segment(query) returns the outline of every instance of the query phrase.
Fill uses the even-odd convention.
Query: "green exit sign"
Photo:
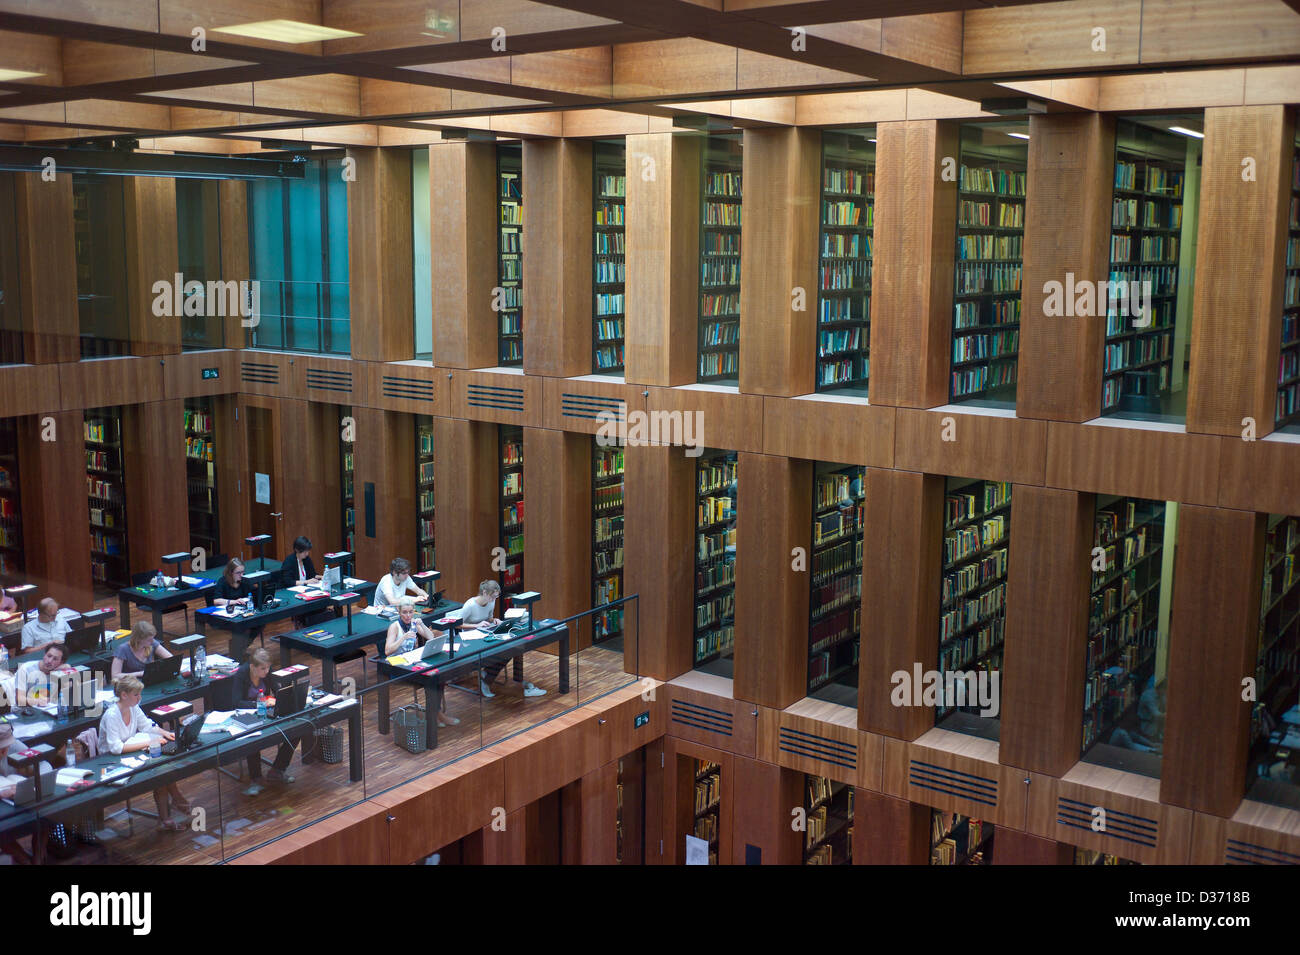
[[[635,716],[634,721],[634,729],[648,724],[650,720],[650,714],[648,710]]]
[[[219,379],[219,368],[215,367],[206,367],[201,369],[202,373],[202,380],[208,380]]]

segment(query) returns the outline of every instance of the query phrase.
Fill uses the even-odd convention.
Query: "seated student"
[[[311,556],[312,542],[306,536],[300,536],[294,540],[294,553],[286,557],[282,564],[281,576],[282,580],[281,586],[286,588],[302,584],[313,586],[319,584],[321,580],[315,569]]]
[[[15,773],[13,767],[7,762],[7,754],[9,749],[15,742],[13,731],[8,723],[0,722],[0,798],[12,799],[15,793],[16,785],[25,779],[22,775]]]
[[[265,680],[271,666],[269,653],[264,648],[256,648],[249,653],[247,661],[238,668],[233,677],[235,707],[241,709],[255,708],[260,695],[273,695]],[[271,779],[289,784],[295,782],[295,777],[287,771],[295,750],[289,742],[280,742],[271,773]],[[246,763],[251,783],[244,791],[244,795],[255,796],[263,790],[260,781],[262,777],[261,756],[259,751],[247,757]]]
[[[1159,745],[1163,740],[1165,716],[1165,710],[1163,706],[1164,686],[1157,688],[1153,674],[1148,680],[1146,686],[1139,699],[1138,716],[1142,735],[1153,744]]]
[[[253,597],[253,585],[244,580],[245,564],[239,557],[232,557],[228,561],[215,587],[214,605],[220,607],[240,606],[247,607],[251,604]]]
[[[26,662],[20,665],[15,676],[15,704],[20,707],[49,705],[55,689],[54,673],[65,670],[67,651],[65,643],[55,643],[49,645],[40,659]]]
[[[466,627],[476,626],[482,629],[489,629],[498,625],[501,621],[494,616],[495,602],[501,591],[500,585],[494,580],[481,581],[479,594],[465,602],[462,608],[462,624]],[[484,698],[491,698],[495,695],[490,689],[490,684],[495,681],[504,669],[508,661],[504,660],[487,664],[483,668],[483,675],[480,680],[480,692]],[[525,697],[538,697],[546,694],[546,690],[535,686],[530,682],[524,682],[524,693]]]
[[[132,675],[115,678],[114,689],[117,699],[115,704],[106,708],[99,726],[99,747],[102,752],[120,755],[149,749],[155,736],[168,741],[174,740],[174,734],[158,726],[146,716],[139,704],[144,687],[143,683]],[[172,819],[169,798],[180,812],[189,814],[191,807],[175,783],[153,791],[158,813],[158,829],[178,832],[186,826]]]
[[[434,639],[434,634],[421,620],[415,617],[414,601],[408,597],[403,597],[397,602],[398,617],[388,628],[384,650],[385,655],[410,652],[415,649],[418,637],[427,640]]]
[[[142,672],[146,664],[155,660],[171,658],[173,654],[157,639],[157,633],[153,624],[145,620],[140,620],[134,624],[128,640],[119,645],[114,652],[111,667],[111,679],[116,680],[123,675]]]
[[[53,598],[45,597],[38,603],[38,617],[25,623],[22,632],[22,652],[42,651],[52,644],[64,642],[70,629],[66,621],[58,618],[59,606]]]
[[[390,573],[383,576],[377,585],[373,601],[375,607],[398,606],[401,599],[410,593],[414,594],[417,602],[428,600],[429,595],[415,584],[410,575],[410,563],[406,559],[399,557],[393,559],[390,565]]]

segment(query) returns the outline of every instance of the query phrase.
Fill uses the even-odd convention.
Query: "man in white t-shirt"
[[[26,623],[22,629],[22,652],[42,651],[52,644],[64,642],[70,629],[66,621],[59,618],[59,606],[53,598],[47,597],[39,601],[37,618]]]
[[[65,669],[67,651],[64,643],[56,643],[48,646],[40,659],[23,663],[18,669],[15,679],[15,704],[19,707],[33,705],[48,705],[52,697],[55,686],[54,674]]]
[[[396,607],[400,602],[401,598],[409,594],[413,595],[417,602],[428,600],[428,594],[416,585],[410,575],[410,563],[406,559],[399,557],[393,559],[390,565],[390,573],[383,576],[376,587],[373,603],[378,607]]]

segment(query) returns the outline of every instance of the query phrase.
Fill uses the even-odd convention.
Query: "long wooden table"
[[[280,600],[280,607],[268,610],[258,610],[251,614],[226,615],[223,608],[199,608],[195,614],[196,629],[201,634],[206,633],[208,626],[230,632],[229,656],[237,660],[242,660],[250,644],[268,624],[298,616],[303,616],[332,609],[337,617],[342,610],[327,597],[304,602],[292,591],[282,588],[275,591],[275,597]],[[347,589],[367,599],[371,598],[377,586],[374,582],[362,581]]]

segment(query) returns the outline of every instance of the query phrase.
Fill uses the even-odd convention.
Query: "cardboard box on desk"
[[[21,613],[13,612],[0,615],[0,635],[5,635],[20,632],[24,624]]]

